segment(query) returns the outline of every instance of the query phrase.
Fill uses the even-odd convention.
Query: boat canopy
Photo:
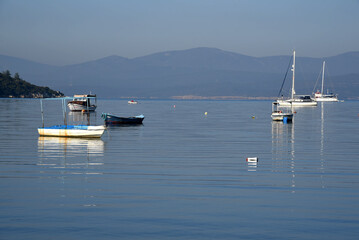
[[[42,120],[42,129],[44,126],[44,118],[43,101],[46,100],[53,100],[62,101],[62,109],[63,113],[64,125],[67,125],[66,108],[66,101],[68,100],[70,101],[74,99],[74,97],[63,97],[59,98],[46,98],[40,99],[41,112]],[[88,100],[89,99],[96,99],[95,95],[80,95],[84,97],[79,97],[78,99]],[[78,96],[80,96],[79,94]],[[85,97],[86,96],[88,97]]]
[[[75,98],[73,97],[62,97],[58,98],[44,98],[40,99],[41,101],[46,100],[72,100]],[[90,96],[88,94],[86,98],[86,95],[74,95],[77,96],[82,96],[80,97],[75,97],[78,99],[95,99],[96,97],[96,95],[92,96],[94,95]]]
[[[96,98],[96,95],[93,95],[90,94],[86,95],[74,95],[74,98]]]

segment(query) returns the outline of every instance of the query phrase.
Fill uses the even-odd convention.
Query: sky
[[[211,47],[256,57],[283,55],[290,55],[295,48],[297,56],[316,57],[328,57],[351,51],[359,51],[359,0],[50,0],[0,0],[0,55],[5,55],[22,58],[46,64],[61,66],[89,61],[113,55],[131,58],[143,56],[154,53],[175,50],[181,50],[199,47]]]

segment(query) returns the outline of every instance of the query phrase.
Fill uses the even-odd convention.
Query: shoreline
[[[180,100],[273,100],[278,99],[275,97],[256,97],[238,96],[203,96],[189,95],[185,95],[183,96],[172,96],[171,99]]]
[[[277,97],[261,97],[263,96],[258,97],[238,96],[206,96],[188,95],[184,95],[182,96],[158,97],[124,97],[126,96],[113,98],[109,97],[103,98],[105,97],[97,97],[100,99],[122,99],[126,100],[130,99],[147,100],[201,100],[272,100],[272,101],[277,99]],[[12,96],[6,97],[2,96],[4,97],[0,97],[0,99],[42,99],[45,97],[27,97],[23,96],[17,97]],[[357,97],[351,97],[340,99],[343,100],[348,100],[357,101],[359,100],[359,96]],[[49,98],[62,98],[57,96],[58,97],[46,97]]]

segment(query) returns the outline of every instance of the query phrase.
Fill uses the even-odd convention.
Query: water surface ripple
[[[145,114],[143,125],[120,127],[110,127],[101,139],[88,139],[39,137],[36,128],[41,126],[40,103],[35,99],[0,99],[0,239],[217,239],[357,239],[359,232],[359,133],[359,102],[325,103],[313,108],[298,108],[292,124],[270,121],[271,101],[192,101],[144,100],[136,105],[128,105],[126,100],[98,100],[98,111],[89,115],[78,113],[67,113],[69,122],[88,124],[104,124],[99,115],[104,112],[127,116]],[[62,120],[61,106],[52,101],[45,104],[45,125],[60,124]],[[259,157],[258,164],[246,163],[246,157]]]

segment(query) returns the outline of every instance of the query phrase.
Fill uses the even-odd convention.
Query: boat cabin
[[[95,111],[97,103],[97,100],[96,95],[93,95],[89,94],[87,95],[74,95],[73,100],[69,102],[67,104],[71,111]],[[91,104],[90,99],[95,99],[96,104]]]

